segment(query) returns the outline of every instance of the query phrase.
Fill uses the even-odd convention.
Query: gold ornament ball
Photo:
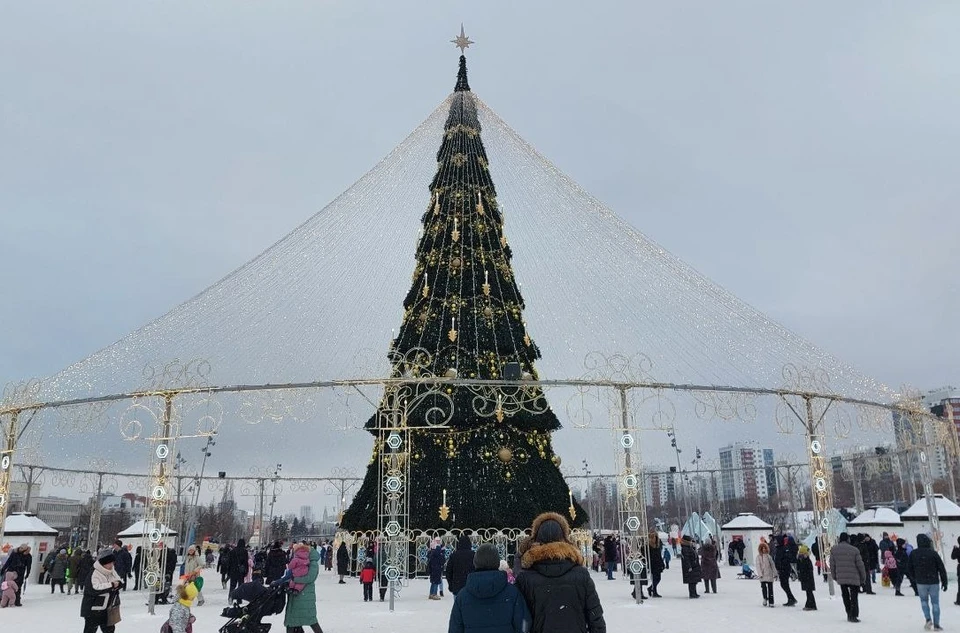
[[[506,447],[501,447],[497,454],[499,459],[504,463],[509,463],[512,459],[513,455],[512,450]]]
[[[452,367],[447,370],[446,375],[447,378],[451,378],[453,379],[457,378],[458,374],[458,370]]]
[[[493,316],[493,309],[489,306],[484,308],[484,315],[489,318]]]
[[[458,257],[452,259],[451,264],[453,268],[459,268],[461,265],[461,259]]]

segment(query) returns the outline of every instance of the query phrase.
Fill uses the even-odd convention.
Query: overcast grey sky
[[[583,187],[648,235],[739,296],[818,345],[884,382],[929,388],[960,381],[960,282],[959,148],[960,144],[960,4],[953,2],[651,2],[550,0],[374,2],[369,0],[250,1],[0,0],[0,381],[50,374],[123,336],[208,286],[273,243],[339,194],[406,136],[453,88],[457,52],[449,42],[463,21],[476,44],[470,51],[471,86],[507,122]]]

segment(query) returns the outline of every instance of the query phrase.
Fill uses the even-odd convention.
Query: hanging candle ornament
[[[455,342],[457,338],[458,333],[456,329],[456,323],[455,318],[451,318],[451,329],[448,333],[448,338],[451,342]]]
[[[458,228],[458,223],[456,217],[453,220],[453,230],[451,234],[451,238],[454,243],[458,242],[460,235]]]
[[[439,192],[435,192],[434,195],[434,204],[433,211],[434,215],[439,215],[440,211],[439,196]]]
[[[428,279],[428,273],[424,272],[424,283],[422,291],[422,296],[426,299],[429,295],[430,289]]]
[[[476,208],[478,215],[484,215],[484,210],[482,198],[482,192],[478,190],[478,199]]]
[[[482,286],[482,291],[485,296],[490,296],[491,291],[491,287],[488,281],[488,271],[484,270],[484,282]]]

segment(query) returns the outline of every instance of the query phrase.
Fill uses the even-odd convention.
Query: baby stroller
[[[219,633],[268,633],[271,627],[271,623],[261,623],[262,618],[272,615],[282,613],[286,602],[286,587],[282,585],[274,587],[267,587],[265,592],[247,604],[242,606],[237,603],[224,609],[221,615],[231,619],[219,629]]]
[[[746,579],[755,579],[756,575],[753,569],[747,563],[743,563],[740,574],[737,574],[737,578]]]

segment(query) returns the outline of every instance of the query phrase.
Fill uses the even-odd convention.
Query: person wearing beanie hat
[[[448,629],[449,633],[465,633],[482,630],[486,633],[526,633],[531,630],[531,618],[523,597],[515,586],[509,582],[507,574],[500,569],[501,561],[497,548],[493,544],[485,543],[479,546],[473,558],[473,571],[467,575],[465,586],[457,592],[451,612]]]
[[[815,577],[813,564],[810,558],[810,551],[808,546],[801,544],[798,549],[797,568],[797,574],[801,584],[801,588],[806,594],[806,602],[803,611],[809,611],[818,610],[814,594],[816,587]]]
[[[556,513],[543,513],[535,518],[531,526],[531,536],[519,544],[518,554],[521,558],[521,571],[517,577],[516,584],[531,614],[531,631],[555,633],[606,633],[606,626],[598,593],[580,551],[570,540],[570,529],[565,517]]]
[[[697,551],[691,538],[689,535],[683,535],[681,542],[681,566],[683,583],[688,586],[688,596],[691,600],[701,597],[697,592],[697,585],[703,580],[702,570]]]
[[[66,549],[60,549],[53,561],[48,571],[50,579],[51,593],[52,595],[56,586],[59,585],[61,594],[65,593],[65,588],[67,572],[69,565],[69,557],[67,556]]]
[[[844,532],[839,535],[839,543],[830,550],[829,569],[832,577],[840,586],[843,602],[847,616],[849,622],[859,622],[859,597],[860,587],[866,582],[867,574],[862,556],[857,548],[850,543],[849,533]]]
[[[97,559],[93,564],[93,569],[88,580],[85,584],[80,614],[85,621],[84,633],[95,633],[98,627],[102,633],[113,633],[116,621],[119,621],[119,608],[120,604],[119,591],[121,579],[114,569],[115,557],[112,550],[106,549],[100,553]]]
[[[197,596],[199,592],[192,582],[176,586],[177,600],[171,608],[168,623],[172,633],[186,633],[189,625],[195,620],[191,614],[190,609],[194,600]]]

